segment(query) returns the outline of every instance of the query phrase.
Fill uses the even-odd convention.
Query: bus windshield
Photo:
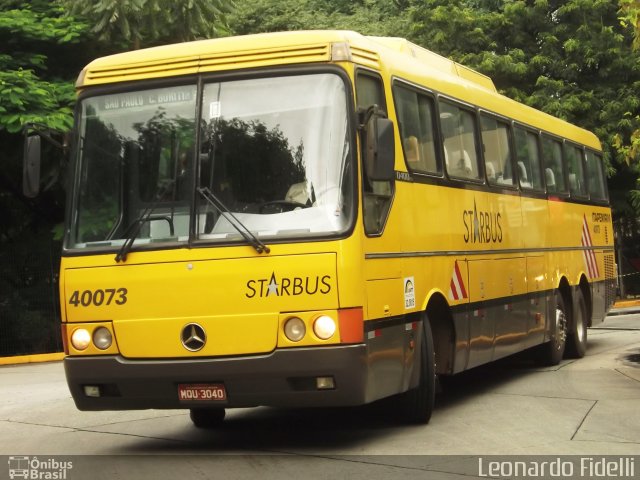
[[[231,212],[253,235],[273,241],[338,234],[348,229],[353,218],[353,181],[345,83],[337,74],[321,73],[204,83],[200,94],[196,84],[159,88],[88,97],[81,100],[79,109],[76,178],[68,248],[117,248],[129,240],[133,248],[140,246],[157,247],[166,242],[187,242],[230,243],[246,241],[223,211]],[[198,193],[206,190],[213,194],[224,208],[217,208]]]

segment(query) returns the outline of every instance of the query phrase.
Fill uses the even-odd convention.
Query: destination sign
[[[148,106],[192,102],[194,101],[195,91],[195,86],[182,89],[169,89],[155,90],[140,92],[134,92],[116,95],[110,95],[102,97],[100,105],[101,109],[106,111],[110,111],[122,109],[138,108]]]

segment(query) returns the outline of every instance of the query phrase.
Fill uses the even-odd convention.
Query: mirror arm
[[[362,131],[365,129],[368,122],[373,115],[377,116],[381,118],[387,118],[387,113],[376,104],[374,104],[366,108],[364,107],[360,107],[357,109],[358,123],[359,121],[358,129]]]
[[[65,132],[59,130],[53,129],[49,127],[44,124],[34,122],[30,122],[23,125],[23,135],[27,136],[32,131],[43,138],[56,147],[62,149],[64,152],[68,147],[66,140],[62,143],[54,139],[51,135],[52,133],[59,134],[64,136]]]

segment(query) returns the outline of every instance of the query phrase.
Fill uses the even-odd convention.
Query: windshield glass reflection
[[[79,187],[77,191],[77,212],[73,231],[75,247],[84,247],[103,243],[107,245],[121,245],[143,212],[153,206],[153,212],[137,234],[139,240],[168,240],[188,237],[190,194],[195,133],[196,86],[185,86],[150,90],[139,92],[94,97],[84,100],[81,105]]]
[[[206,84],[203,89],[200,121],[196,122],[197,85],[176,86],[85,98],[80,102],[74,205],[67,248],[118,248],[128,242],[127,249],[169,242],[187,242],[191,239],[223,243],[246,242],[246,238],[215,208],[193,189],[208,189],[253,235],[275,239],[343,233],[349,226],[353,215],[353,182],[347,119],[347,101],[343,79],[330,73],[221,82]],[[196,147],[197,133],[200,139],[200,148]]]
[[[263,237],[300,236],[343,231],[350,221],[352,186],[347,165],[349,149],[344,83],[336,75],[319,74],[294,77],[267,78],[210,84],[204,86],[200,186],[209,188],[254,234]],[[239,235],[226,219],[201,201],[199,206],[198,231],[201,239],[211,240],[231,238]]]

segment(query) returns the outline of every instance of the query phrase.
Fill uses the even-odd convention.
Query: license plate
[[[226,401],[227,397],[226,394],[226,390],[223,384],[180,384],[178,387],[178,396],[180,401],[209,402],[215,402]]]

